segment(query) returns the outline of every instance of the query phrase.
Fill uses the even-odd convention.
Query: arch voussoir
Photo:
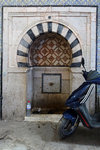
[[[64,25],[59,23],[53,22],[42,22],[44,23],[40,23],[28,30],[25,35],[24,35],[20,41],[17,51],[17,61],[18,67],[29,67],[28,63],[28,59],[25,58],[28,57],[28,53],[30,48],[30,46],[36,39],[36,38],[42,34],[44,34],[48,32],[49,33],[53,32],[58,34],[64,37],[69,43],[72,50],[72,62],[71,67],[79,67],[81,66],[81,62],[82,52],[81,45],[79,40],[76,36],[73,31]]]

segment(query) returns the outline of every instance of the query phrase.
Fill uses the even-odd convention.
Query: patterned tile
[[[54,36],[56,35],[52,33],[50,33],[48,34],[42,35],[37,39],[36,40],[32,45],[30,48],[30,62],[31,64],[29,65],[36,66],[69,66],[71,65],[72,55],[71,49],[70,46],[66,40],[59,35]]]
[[[98,0],[0,0],[0,4],[1,6],[4,5],[95,5],[100,4],[100,1]]]

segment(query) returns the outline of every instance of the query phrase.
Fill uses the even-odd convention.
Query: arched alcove
[[[29,81],[26,83],[30,84],[29,87],[31,86],[32,88],[31,93],[30,93],[32,96],[31,100],[32,104],[32,112],[35,113],[39,111],[42,113],[58,113],[62,111],[64,111],[65,105],[65,101],[68,97],[70,93],[70,67],[72,63],[72,51],[70,45],[66,39],[65,39],[60,35],[56,33],[47,33],[40,35],[31,45],[29,50],[28,61],[30,67],[31,65],[31,72],[28,73],[32,76],[31,81],[31,85]]]
[[[69,42],[69,44],[72,50],[72,62],[71,67],[80,67],[81,65],[81,60],[82,52],[81,45],[79,39],[76,35],[71,28],[68,27],[60,23],[54,22],[42,22],[44,23],[40,23],[34,26],[26,32],[20,41],[20,42],[18,46],[17,53],[17,63],[18,67],[29,67],[28,58],[27,60],[28,56],[28,53],[31,45],[36,39],[36,38],[45,33],[56,33],[60,35]]]
[[[81,45],[78,38],[77,38],[75,34],[71,29],[67,27],[62,24],[54,22],[42,22],[44,23],[40,23],[28,30],[21,40],[17,50],[17,61],[18,67],[29,67],[27,75],[27,99],[30,99],[32,104],[32,112],[35,113],[39,111],[42,113],[57,113],[65,110],[65,102],[68,97],[69,96],[72,89],[71,83],[72,73],[70,69],[74,67],[79,68],[80,68],[81,64],[81,58],[82,54]]]

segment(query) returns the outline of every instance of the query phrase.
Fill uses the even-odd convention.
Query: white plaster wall
[[[3,112],[3,119],[7,119],[11,120],[12,119],[17,120],[15,119],[20,120],[24,119],[26,107],[26,84],[25,80],[26,76],[27,75],[18,73],[13,74],[15,73],[12,73],[8,74],[7,78],[7,82],[4,88],[5,88],[5,91],[3,91],[3,108],[2,106]]]
[[[55,21],[59,23],[61,23],[69,27],[76,35],[79,39],[81,44],[83,55],[85,57],[86,63],[86,67],[88,70],[91,69],[95,69],[96,44],[96,8],[91,7],[85,8],[87,7],[76,7],[78,8],[72,7],[25,7],[4,7],[3,10],[3,119],[16,119],[20,118],[20,119],[24,118],[25,114],[26,92],[26,74],[27,68],[18,68],[17,65],[17,48],[21,39],[26,32],[33,26],[34,26],[38,23],[43,22],[48,20],[48,16],[51,16],[51,21]],[[70,83],[71,87],[71,88],[70,92],[74,90],[76,88],[83,82],[83,78],[80,76],[81,70],[78,68],[73,68],[72,71],[71,78],[73,82]],[[93,101],[93,106],[94,104],[95,100],[91,100]],[[27,48],[23,50],[27,51]],[[80,79],[80,82],[76,82],[79,81]]]

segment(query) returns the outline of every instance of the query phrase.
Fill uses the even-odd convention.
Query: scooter
[[[86,106],[86,101],[90,99],[89,98],[92,92],[94,87],[93,85],[100,84],[100,74],[95,70],[90,70],[88,73],[86,70],[85,65],[84,67],[85,61],[83,57],[81,62],[84,69],[83,71],[82,69],[82,74],[85,80],[85,81],[79,88],[72,92],[72,93],[66,101],[67,110],[63,113],[63,115],[58,124],[58,133],[60,137],[61,138],[65,138],[70,135],[74,133],[76,130],[79,124],[79,122],[82,122],[83,126],[87,127],[88,128],[100,128],[100,112],[93,114],[95,115],[90,115],[88,110]]]

